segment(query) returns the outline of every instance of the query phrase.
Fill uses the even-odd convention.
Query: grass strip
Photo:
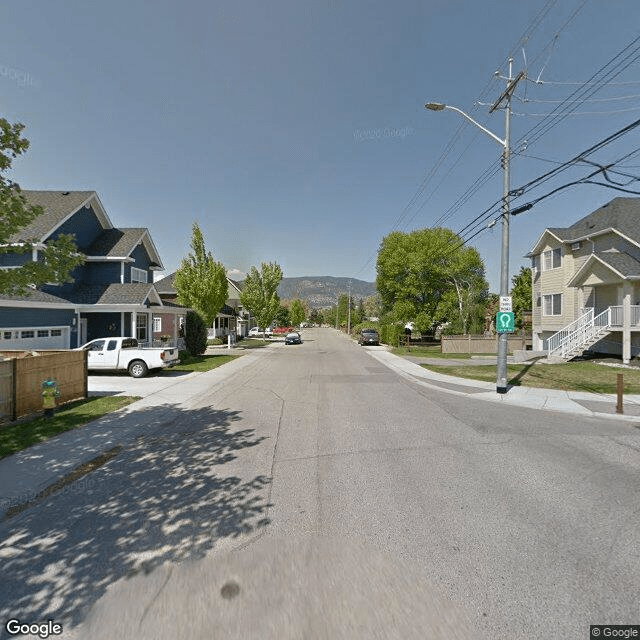
[[[42,490],[31,499],[16,505],[10,507],[4,515],[3,520],[9,519],[21,513],[30,507],[41,502],[53,494],[74,483],[80,478],[106,463],[117,455],[122,449],[121,445],[112,448],[88,462],[81,465],[65,476]]]
[[[11,424],[0,428],[0,459],[48,439],[58,434],[78,427],[128,405],[141,398],[128,396],[100,396],[80,400],[65,404],[58,409],[52,418],[38,417],[32,420]]]
[[[236,355],[216,354],[210,355],[192,356],[187,352],[180,352],[180,357],[181,363],[171,368],[171,371],[196,372],[205,372],[214,369],[231,361],[240,356]]]
[[[528,363],[508,365],[508,384],[515,386],[524,386],[572,391],[581,391],[593,393],[616,394],[617,374],[622,373],[624,377],[624,393],[640,394],[640,372],[624,369],[610,367],[589,362],[569,362],[560,364],[536,364]],[[496,365],[461,366],[433,365],[421,364],[424,368],[440,373],[470,379],[494,382],[496,378]]]

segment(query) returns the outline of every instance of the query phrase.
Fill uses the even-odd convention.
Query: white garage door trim
[[[70,331],[68,326],[54,326],[52,327],[22,327],[0,328],[0,350],[15,350],[60,349],[68,349],[70,344]]]

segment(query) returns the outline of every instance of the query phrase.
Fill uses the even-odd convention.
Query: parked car
[[[251,337],[262,336],[264,332],[265,337],[266,336],[270,336],[274,333],[270,327],[263,331],[260,327],[254,327],[249,330],[249,331],[248,335]]]
[[[180,363],[178,348],[150,347],[141,348],[135,338],[127,337],[112,337],[93,340],[79,348],[88,352],[87,359],[87,370],[101,370],[108,371],[127,370],[130,376],[137,378],[144,377],[149,370],[170,367]]]
[[[369,328],[363,328],[361,331],[358,342],[362,345],[368,344],[371,345],[379,345],[379,334],[377,330]]]
[[[302,343],[301,336],[299,332],[294,331],[289,333],[288,333],[285,338],[285,345],[290,344],[300,344]]]

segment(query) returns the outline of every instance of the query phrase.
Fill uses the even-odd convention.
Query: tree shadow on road
[[[201,558],[222,538],[231,538],[258,530],[268,524],[270,477],[254,474],[260,463],[246,464],[246,459],[264,460],[257,446],[267,437],[257,436],[254,429],[239,429],[239,412],[206,408],[187,410],[167,406],[145,409],[127,417],[137,422],[137,435],[122,436],[122,450],[103,466],[0,525],[0,553],[6,578],[0,585],[0,620],[13,618],[33,622],[51,619],[76,626],[85,616],[91,605],[104,594],[108,585],[123,577],[142,571],[148,572],[165,562]],[[120,418],[114,415],[115,428]]]

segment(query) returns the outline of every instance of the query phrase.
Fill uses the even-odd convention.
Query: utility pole
[[[351,280],[349,280],[348,287],[348,330],[347,332],[349,336],[350,334],[351,312]]]
[[[525,71],[520,71],[514,79],[512,73],[513,59],[509,58],[509,76],[503,79],[507,81],[506,89],[490,109],[490,114],[501,106],[506,100],[505,117],[505,136],[504,140],[483,126],[466,113],[458,108],[438,102],[430,102],[425,104],[425,108],[434,111],[450,110],[455,111],[482,131],[503,147],[502,164],[504,172],[504,183],[502,209],[502,241],[501,264],[500,296],[508,296],[509,290],[509,260],[510,176],[510,135],[511,103],[512,95],[518,82],[525,76]],[[498,341],[497,376],[496,389],[497,393],[503,394],[507,392],[507,370],[508,336],[507,332],[501,332]],[[498,77],[499,72],[495,72]]]
[[[511,104],[512,95],[517,84],[524,75],[523,70],[513,79],[512,74],[513,58],[509,58],[509,75],[507,79],[507,88],[490,109],[489,113],[493,113],[506,99],[505,112],[505,136],[502,162],[504,172],[502,214],[502,241],[501,262],[500,297],[509,296],[509,264],[510,214],[510,138]],[[508,345],[509,333],[503,332],[499,334],[498,345],[496,391],[500,394],[507,394],[508,374],[507,367]]]

